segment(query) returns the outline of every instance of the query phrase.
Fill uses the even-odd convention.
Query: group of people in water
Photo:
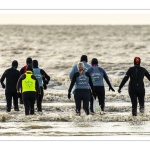
[[[71,81],[68,92],[68,97],[70,100],[71,96],[71,92],[73,88],[73,92],[76,106],[76,114],[80,116],[81,106],[81,102],[83,99],[83,108],[86,114],[89,115],[90,112],[93,113],[94,113],[93,108],[93,99],[99,98],[98,99],[100,108],[101,108],[100,114],[104,114],[105,108],[105,89],[103,80],[104,78],[109,87],[109,90],[115,91],[112,86],[106,73],[105,70],[98,65],[98,60],[94,57],[91,61],[91,65],[87,64],[88,60],[86,55],[82,55],[79,63],[73,66],[69,76],[70,76]],[[128,80],[130,77],[130,80],[128,90],[132,105],[132,114],[133,116],[137,116],[137,105],[139,100],[139,110],[143,115],[144,111],[144,100],[145,94],[144,79],[144,75],[150,82],[150,75],[147,70],[143,67],[140,66],[141,60],[139,57],[135,57],[134,60],[134,66],[129,68],[125,75],[125,76],[119,86],[118,92],[120,93],[122,88]],[[89,113],[89,103],[90,101],[90,111]]]
[[[1,77],[1,82],[2,88],[6,89],[5,90],[6,102],[7,103],[6,108],[6,112],[10,112],[11,110],[12,102],[12,97],[13,99],[14,110],[16,111],[19,111],[18,100],[19,97],[20,99],[20,104],[24,104],[25,110],[25,115],[33,115],[35,111],[34,108],[35,100],[37,104],[37,110],[38,112],[42,112],[42,101],[44,94],[44,88],[46,91],[47,87],[47,83],[48,84],[50,80],[50,76],[42,69],[41,70],[38,66],[38,61],[36,60],[31,61],[33,60],[30,57],[26,59],[26,65],[23,67],[22,67],[20,71],[17,70],[18,64],[18,63],[15,59],[12,63],[12,67],[6,70],[5,71]],[[5,77],[6,79],[6,86],[4,83]]]
[[[15,59],[12,63],[12,67],[6,70],[3,74],[0,81],[2,86],[5,90],[6,102],[7,103],[6,107],[6,111],[9,112],[11,111],[12,101],[12,97],[13,99],[14,111],[19,111],[18,102],[18,98],[20,98],[20,104],[24,104],[25,110],[25,115],[33,115],[35,111],[34,108],[35,101],[37,104],[37,111],[42,113],[42,101],[44,94],[44,90],[47,90],[47,85],[50,80],[50,76],[42,69],[38,67],[38,60],[33,60],[30,57],[26,59],[26,65],[19,70],[21,71],[17,71],[18,63]],[[68,98],[71,99],[71,93],[74,94],[74,98],[76,107],[76,115],[80,116],[81,112],[81,103],[83,100],[83,108],[87,116],[88,114],[94,114],[93,103],[94,99],[98,98],[99,104],[101,109],[100,113],[101,115],[105,113],[105,88],[103,78],[109,86],[109,90],[115,92],[115,91],[111,84],[107,74],[104,69],[100,67],[96,58],[91,59],[91,65],[87,63],[88,59],[86,55],[82,55],[79,63],[73,66],[71,71],[69,75],[71,82],[68,91]],[[150,82],[150,75],[145,68],[140,66],[141,60],[139,57],[134,57],[134,66],[129,68],[121,82],[118,91],[120,93],[122,88],[128,80],[130,78],[129,86],[128,90],[132,105],[132,115],[137,117],[137,105],[139,100],[139,111],[144,114],[144,103],[145,91],[143,79],[144,81],[144,75]],[[6,85],[3,83],[6,77]]]

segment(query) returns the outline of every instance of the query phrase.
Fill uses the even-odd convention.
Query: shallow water
[[[88,135],[95,136],[102,136],[107,135],[111,136],[116,135],[140,135],[148,136],[150,133],[149,124],[150,126],[150,82],[146,79],[144,79],[146,88],[145,103],[146,110],[144,115],[140,114],[138,110],[138,117],[132,117],[131,112],[131,103],[128,94],[128,82],[123,88],[121,94],[117,93],[118,87],[128,68],[133,65],[133,58],[137,56],[141,57],[142,64],[150,73],[149,63],[150,57],[149,52],[150,54],[150,26],[30,26],[2,25],[0,28],[0,68],[1,66],[0,77],[7,68],[11,66],[11,63],[15,58],[19,63],[18,69],[25,65],[26,58],[29,56],[39,61],[39,67],[43,68],[50,76],[51,80],[45,93],[43,101],[43,114],[38,114],[35,109],[35,115],[29,116],[24,116],[24,106],[19,104],[20,111],[16,113],[13,109],[10,113],[5,113],[5,100],[4,89],[0,88],[0,136],[58,136],[79,135],[84,136]],[[67,97],[67,92],[70,81],[68,75],[73,65],[80,61],[80,58],[82,54],[88,55],[88,62],[90,63],[92,58],[98,58],[99,64],[108,74],[110,80],[116,92],[108,91],[108,87],[105,82],[106,100],[106,114],[102,115],[97,114],[86,116],[82,109],[80,117],[75,115],[75,107],[73,95],[69,101]]]

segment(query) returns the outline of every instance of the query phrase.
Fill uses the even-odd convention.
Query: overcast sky
[[[69,24],[76,25],[80,24],[89,25],[150,25],[150,14],[0,14],[0,24],[24,24],[29,25],[27,24],[39,25],[43,24],[44,25],[71,25]]]

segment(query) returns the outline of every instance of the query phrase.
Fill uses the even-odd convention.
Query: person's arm
[[[17,76],[18,80],[21,75],[19,71],[18,72]]]
[[[20,93],[20,88],[22,84],[22,80],[27,76],[24,74],[20,76],[18,80],[16,88],[17,88],[17,93]]]
[[[76,81],[76,79],[79,75],[79,72],[78,72],[74,74],[72,79],[71,82],[68,92],[69,93],[71,93],[71,91]]]
[[[22,75],[24,71],[24,67],[23,66],[20,70],[20,77]]]
[[[72,79],[74,74],[78,71],[77,69],[77,65],[73,66],[71,71],[69,75],[70,79]]]
[[[7,74],[7,69],[3,74],[0,81],[3,89],[4,87],[5,89],[5,84],[3,83],[5,79]]]
[[[48,76],[46,72],[42,69],[40,69],[40,73],[42,74],[44,80],[43,81],[44,83],[45,77],[47,79],[47,83],[46,83],[47,85],[50,80],[50,76]]]
[[[87,71],[89,74],[93,72],[93,68],[92,67],[87,70]]]
[[[104,76],[104,78],[109,87],[113,87],[112,86],[106,72],[103,70]]]
[[[109,87],[109,92],[111,89],[114,93],[115,91],[112,86],[106,72],[104,71],[106,70],[103,70],[104,74],[104,78]]]
[[[150,76],[149,72],[145,69],[145,75],[150,82]]]
[[[130,69],[129,67],[128,71],[127,71],[125,76],[122,80],[121,84],[119,86],[119,90],[117,91],[121,91],[122,88],[128,80],[130,76]]]

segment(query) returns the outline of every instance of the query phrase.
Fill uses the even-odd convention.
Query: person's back
[[[109,87],[109,91],[111,89],[113,91],[115,91],[112,87],[108,77],[104,69],[98,66],[98,60],[95,58],[93,58],[91,62],[92,67],[87,70],[87,71],[90,75],[92,79],[92,80],[95,90],[96,93],[98,98],[100,107],[101,107],[101,112],[102,110],[101,114],[105,113],[104,112],[105,104],[105,89],[103,80],[104,78]],[[90,107],[92,114],[93,112],[93,102],[91,99],[90,103]]]
[[[87,56],[86,55],[82,55],[80,61],[84,63],[84,70],[86,71],[90,68],[92,68],[90,67],[92,66],[87,63],[88,59],[87,61]],[[74,74],[74,73],[78,72],[77,64],[75,64],[72,68],[72,69],[69,75],[70,79],[72,79],[72,78]]]
[[[20,75],[19,71],[12,67],[8,69],[7,69],[3,75],[2,74],[1,80],[1,84],[4,80],[5,77],[6,79],[6,93],[12,92],[16,92],[16,85]]]
[[[144,77],[145,75],[150,82],[150,75],[146,69],[140,66],[141,59],[139,57],[135,57],[134,60],[134,66],[129,68],[128,71],[127,71],[125,76],[119,86],[118,92],[120,93],[122,88],[123,88],[124,85],[128,80],[130,78],[128,91],[129,93],[130,98],[132,103],[132,114],[133,116],[137,116],[137,99],[138,97],[140,108],[141,109],[139,109],[141,113],[144,113],[144,105],[145,91],[144,84],[143,79],[144,81]]]
[[[82,74],[81,74],[78,72],[75,73],[76,79],[76,83],[75,81],[76,85],[75,83],[75,89],[89,89],[90,88],[89,83],[89,78],[84,70]]]
[[[32,64],[32,58],[28,57],[26,60],[26,65],[21,68],[20,71],[20,77],[21,75],[26,73],[27,66]],[[20,98],[20,104],[23,104],[23,101],[21,95]]]
[[[144,84],[143,79],[144,81],[144,76],[148,77],[149,75],[147,74],[149,74],[145,68],[144,68],[140,66],[136,65],[134,66],[129,68],[129,70],[128,70],[124,79],[120,86],[122,88],[124,84],[125,84],[129,77],[130,77],[129,86],[129,87],[134,88],[138,88],[136,87],[140,88],[144,88]]]
[[[22,87],[22,97],[24,102],[25,110],[25,115],[30,115],[28,114],[33,115],[34,113],[34,106],[35,100],[37,96],[38,93],[40,96],[40,90],[38,82],[36,78],[33,74],[33,70],[31,65],[28,65],[27,70],[25,74],[21,75],[17,83],[17,92],[20,93],[20,87]]]
[[[98,66],[95,66],[91,67],[88,71],[90,74],[92,78],[93,85],[96,86],[104,86],[103,78],[108,78],[106,73],[103,68],[102,68]]]
[[[38,97],[37,100],[37,110],[40,112],[42,112],[42,101],[44,94],[44,93],[43,86],[46,91],[47,87],[46,85],[49,83],[50,79],[50,75],[49,77],[46,72],[42,69],[41,70],[38,66],[38,61],[37,60],[33,60],[32,64],[33,66],[33,73],[37,79],[41,90],[41,97]]]
[[[91,87],[93,94],[95,97],[94,93],[95,94],[92,81],[89,73],[85,71],[84,70],[84,66],[83,62],[80,62],[78,65],[78,72],[74,73],[72,80],[71,78],[71,82],[68,92],[68,97],[70,100],[71,96],[71,91],[74,85],[75,85],[75,90],[74,95],[76,107],[76,112],[79,116],[80,114],[81,104],[81,100],[83,100],[83,108],[88,116],[89,114],[89,101],[91,96],[90,93],[90,89],[89,91],[90,87]]]
[[[5,93],[7,105],[6,111],[9,112],[11,111],[12,99],[13,97],[14,110],[17,111],[19,110],[18,105],[18,99],[17,90],[16,88],[17,82],[20,76],[20,74],[18,70],[16,70],[18,66],[18,63],[15,59],[12,63],[12,67],[6,70],[3,74],[1,78],[1,84],[4,89],[5,87]],[[5,84],[3,83],[5,79],[6,77],[6,87]]]
[[[33,73],[37,79],[40,87],[44,86],[43,85],[42,82],[42,74],[41,76],[40,69],[38,68],[33,68]]]

